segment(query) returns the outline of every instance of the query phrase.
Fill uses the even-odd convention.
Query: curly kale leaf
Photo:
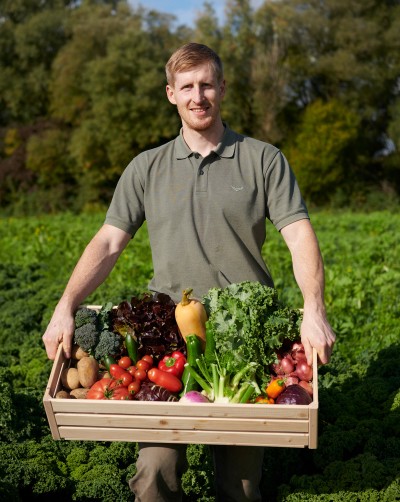
[[[223,363],[239,370],[246,363],[253,361],[265,367],[275,360],[275,351],[280,348],[285,340],[294,340],[299,338],[299,325],[300,313],[282,304],[279,300],[276,290],[256,282],[245,281],[245,282],[230,285],[224,289],[212,288],[203,299],[209,318],[209,327],[213,334],[218,355]]]

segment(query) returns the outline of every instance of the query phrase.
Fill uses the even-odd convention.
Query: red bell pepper
[[[158,365],[158,369],[172,374],[181,379],[183,373],[186,362],[186,358],[182,352],[175,351],[171,354],[165,355]]]

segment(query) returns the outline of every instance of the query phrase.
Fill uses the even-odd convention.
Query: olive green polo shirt
[[[278,230],[300,219],[308,218],[308,214],[293,173],[282,153],[272,145],[238,134],[226,127],[222,142],[205,158],[190,150],[183,138],[182,133],[174,140],[160,147],[143,152],[133,159],[121,176],[106,216],[105,223],[115,226],[133,235],[146,219],[152,253],[154,275],[149,285],[150,291],[168,293],[175,301],[179,301],[184,288],[193,288],[193,297],[201,298],[211,287],[225,287],[231,283],[249,280],[272,286],[272,279],[260,252],[266,237],[266,219],[268,218]]]

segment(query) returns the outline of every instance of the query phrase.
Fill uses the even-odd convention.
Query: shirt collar
[[[236,136],[234,132],[229,128],[227,124],[224,124],[225,130],[221,141],[213,151],[220,157],[227,158],[233,158],[235,153],[235,146]],[[181,128],[179,136],[175,140],[175,153],[177,159],[184,159],[190,157],[193,153],[186,143],[183,137],[183,129]]]

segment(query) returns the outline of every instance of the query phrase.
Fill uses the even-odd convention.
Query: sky
[[[203,6],[204,1],[194,0],[175,0],[177,1],[169,0],[129,0],[129,3],[136,8],[139,4],[150,11],[152,9],[161,12],[176,15],[178,24],[184,24],[189,26],[193,26],[195,18],[197,17],[197,13],[201,11]],[[223,22],[224,14],[225,0],[213,0],[211,3],[220,21]],[[262,3],[258,0],[251,2],[255,5]]]

